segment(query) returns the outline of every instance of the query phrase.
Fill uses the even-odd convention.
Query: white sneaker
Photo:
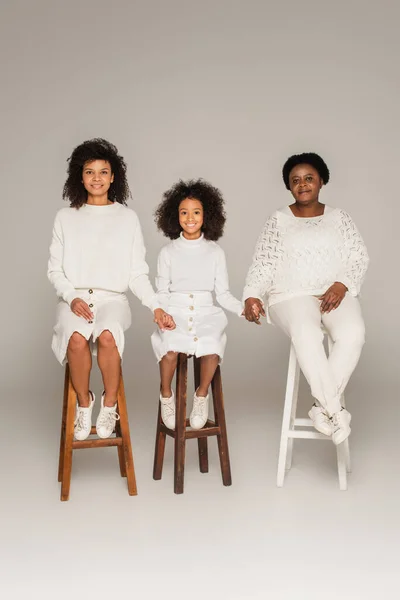
[[[344,408],[339,412],[335,413],[331,418],[332,428],[332,439],[334,444],[338,445],[347,439],[350,434],[351,430],[350,425],[351,418],[351,414]]]
[[[197,430],[203,428],[207,421],[208,417],[208,406],[209,394],[205,397],[196,396],[196,392],[194,395],[193,407],[190,416],[190,425],[192,428]]]
[[[174,392],[172,391],[171,397],[167,398],[160,396],[161,410],[161,417],[164,424],[168,429],[175,430],[175,401]]]
[[[308,415],[312,422],[315,429],[319,432],[327,436],[332,436],[332,424],[330,419],[322,406],[317,406],[314,404],[310,410]]]
[[[74,436],[76,440],[81,441],[85,440],[90,434],[92,423],[91,419],[93,407],[95,402],[95,396],[90,390],[91,401],[89,407],[81,407],[77,402],[76,411],[74,426]]]
[[[101,399],[101,408],[96,423],[96,429],[97,433],[100,438],[109,438],[114,431],[116,421],[120,419],[120,415],[116,412],[117,404],[111,407],[104,406],[104,401],[105,393],[103,392]]]

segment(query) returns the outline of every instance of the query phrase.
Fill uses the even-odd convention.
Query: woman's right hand
[[[88,321],[92,321],[94,316],[86,302],[80,298],[75,298],[70,305],[71,311],[78,316],[83,318]]]
[[[250,322],[254,322],[260,326],[260,315],[265,317],[265,311],[262,302],[257,298],[250,297],[246,299],[245,304],[244,315],[246,319]]]

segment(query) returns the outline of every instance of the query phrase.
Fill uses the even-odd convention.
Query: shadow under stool
[[[296,414],[298,398],[300,372],[300,368],[293,345],[291,343],[288,371],[282,427],[278,464],[277,481],[277,486],[282,488],[284,481],[286,471],[290,470],[292,464],[293,448],[294,439],[309,439],[329,441],[332,445],[332,438],[316,431],[313,427],[311,419],[307,418],[298,418]],[[351,472],[349,443],[348,438],[336,447],[339,487],[343,491],[347,489],[347,473]],[[328,347],[330,353],[333,343],[328,335]],[[342,406],[345,406],[344,396],[342,396],[341,401]],[[327,335],[326,330],[323,334]]]
[[[117,398],[117,411],[120,417],[115,426],[115,433],[110,438],[104,439],[92,436],[96,435],[96,428],[92,425],[90,437],[82,441],[74,440],[74,424],[76,409],[76,394],[71,380],[68,363],[65,368],[64,398],[63,402],[59,460],[58,480],[61,484],[61,500],[66,502],[69,498],[72,467],[72,456],[74,450],[88,448],[99,448],[117,446],[120,472],[122,477],[126,477],[129,495],[136,495],[137,491],[130,435],[125,393],[122,370],[121,374]]]
[[[208,419],[204,427],[199,430],[189,429],[189,421],[186,417],[188,356],[179,352],[178,357],[176,375],[176,421],[175,430],[168,429],[161,420],[161,407],[159,402],[153,475],[154,480],[161,480],[162,474],[166,435],[174,438],[174,492],[181,495],[184,490],[184,472],[186,439],[198,439],[199,466],[201,473],[207,473],[209,469],[208,458],[208,447],[207,438],[216,435],[217,439],[223,485],[228,486],[232,485],[230,463],[227,436],[220,367],[218,365],[211,384],[214,412],[214,421]],[[200,382],[200,360],[193,356],[194,364],[194,370],[195,390]]]

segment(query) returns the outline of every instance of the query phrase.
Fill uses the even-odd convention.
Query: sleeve
[[[66,276],[63,268],[64,242],[63,232],[59,213],[57,214],[54,222],[52,238],[50,249],[50,257],[49,257],[47,274],[48,278],[56,290],[57,296],[65,301],[70,305],[73,299],[77,297],[78,294],[73,285]]]
[[[149,268],[145,258],[146,252],[143,237],[139,220],[134,212],[135,221],[134,226],[134,235],[132,251],[131,265],[131,269],[129,281],[129,287],[135,296],[146,306],[153,311],[157,308],[160,308],[157,298],[148,276]]]
[[[339,275],[338,280],[344,284],[348,289],[349,293],[353,296],[357,296],[360,292],[361,286],[364,280],[369,263],[369,258],[367,250],[363,240],[352,218],[345,211],[341,211],[340,227],[340,231],[343,241],[342,256],[343,270]]]
[[[157,298],[160,305],[165,311],[167,311],[170,292],[170,259],[168,251],[166,247],[164,247],[159,254],[158,258],[157,267],[156,285],[157,293]]]
[[[273,214],[266,222],[257,242],[251,265],[247,274],[245,286],[243,293],[243,301],[251,297],[258,298],[263,302],[263,297],[267,294],[272,285],[277,266],[278,258],[281,251],[281,237],[278,229],[277,216]]]
[[[242,303],[231,294],[229,290],[229,283],[225,253],[219,246],[218,252],[215,276],[215,281],[214,286],[217,302],[225,309],[241,316],[243,309]]]

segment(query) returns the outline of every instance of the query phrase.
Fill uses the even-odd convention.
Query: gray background
[[[399,203],[395,194],[399,157],[399,4],[394,1],[284,1],[277,3],[252,0],[88,1],[2,1],[0,14],[2,225],[1,229],[3,342],[1,369],[2,422],[1,451],[3,520],[1,542],[7,552],[5,587],[16,599],[34,589],[48,595],[79,589],[83,594],[113,589],[115,575],[129,592],[146,599],[164,588],[164,597],[202,596],[236,598],[328,598],[374,598],[383,586],[395,597],[394,564],[396,537],[399,533],[398,502],[398,279],[397,275]],[[361,298],[367,326],[367,344],[346,396],[354,419],[352,445],[354,468],[348,492],[339,494],[332,445],[297,442],[294,467],[282,491],[275,488],[275,475],[289,342],[274,327],[255,327],[229,314],[228,344],[223,369],[234,485],[226,489],[221,486],[215,446],[211,454],[211,472],[208,476],[198,474],[194,445],[188,449],[185,495],[176,498],[172,491],[172,446],[168,446],[163,481],[152,482],[151,472],[159,372],[148,340],[153,326],[150,312],[132,298],[133,325],[128,333],[124,367],[139,492],[138,498],[128,498],[112,450],[90,451],[75,456],[70,503],[59,504],[56,471],[63,373],[49,349],[57,299],[45,276],[53,217],[60,206],[67,158],[79,142],[98,135],[115,143],[127,161],[134,208],[141,219],[153,279],[158,251],[166,241],[156,230],[152,214],[164,191],[179,178],[204,177],[220,188],[226,197],[228,218],[222,245],[227,255],[232,292],[240,297],[256,240],[265,219],[275,208],[291,202],[280,175],[283,162],[292,152],[317,151],[327,160],[332,178],[321,200],[349,211],[365,239],[372,260]],[[311,402],[303,386],[304,411]],[[98,395],[101,389],[97,373],[93,386]]]

